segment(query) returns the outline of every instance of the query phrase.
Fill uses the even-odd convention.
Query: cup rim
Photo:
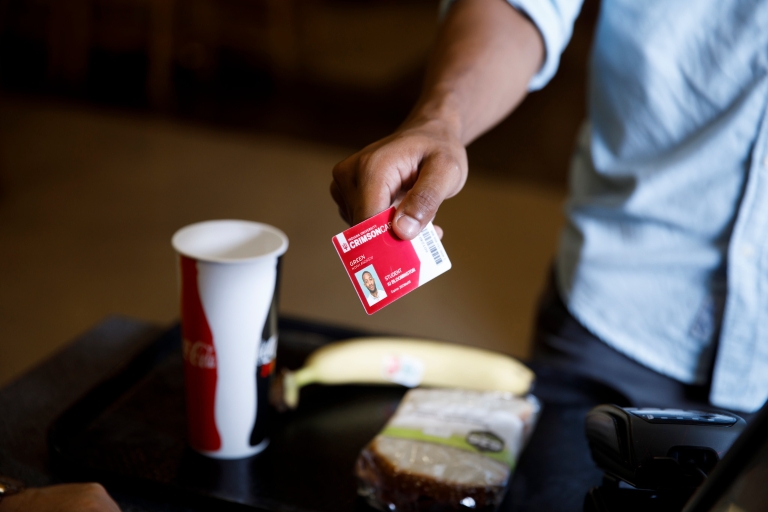
[[[172,237],[171,242],[174,249],[178,254],[200,261],[215,263],[226,263],[231,264],[246,263],[272,257],[280,257],[287,251],[289,243],[287,235],[281,230],[271,225],[261,222],[238,219],[213,219],[189,224],[177,230]],[[219,224],[224,224],[222,223],[246,225],[253,227],[257,227],[278,237],[281,241],[280,246],[273,250],[259,255],[244,257],[224,257],[196,254],[192,251],[180,247],[180,238],[190,231],[201,228],[206,225]]]

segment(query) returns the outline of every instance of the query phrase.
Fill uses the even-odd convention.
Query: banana
[[[295,409],[298,404],[299,390],[304,386],[312,383],[329,384],[401,384],[410,387],[419,386],[461,388],[475,390],[497,390],[522,395],[528,392],[534,378],[533,372],[517,360],[506,355],[472,347],[435,341],[401,338],[357,338],[344,341],[332,343],[318,349],[310,355],[302,368],[294,372],[284,370],[281,383],[276,386],[277,396],[272,401]]]

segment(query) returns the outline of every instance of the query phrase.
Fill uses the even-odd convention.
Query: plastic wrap
[[[358,481],[358,492],[375,508],[391,512],[425,512],[459,510],[494,510],[503,499],[511,472],[534,427],[540,408],[539,402],[533,396],[517,397],[509,393],[443,389],[415,389],[408,392],[393,416],[384,428],[362,451],[357,461],[355,470]]]

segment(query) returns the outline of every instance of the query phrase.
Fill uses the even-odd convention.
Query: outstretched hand
[[[435,216],[441,203],[459,192],[467,179],[467,158],[465,146],[504,118],[525,97],[531,79],[541,67],[545,56],[544,43],[539,31],[527,16],[507,3],[496,0],[473,0],[453,3],[440,25],[421,96],[410,116],[395,133],[367,147],[336,165],[333,171],[331,193],[343,218],[350,224],[356,224],[396,204],[393,226],[396,236],[408,240],[413,239]]]
[[[412,239],[434,218],[441,203],[459,192],[465,183],[467,175],[467,160],[466,151],[460,139],[446,123],[433,120],[415,120],[405,125],[392,135],[370,145],[339,163],[334,167],[330,193],[338,206],[340,215],[352,226],[384,210],[392,205],[397,204],[393,227],[397,236],[405,240]]]
[[[106,491],[100,484],[94,483],[68,484],[37,488],[28,488],[17,494],[4,498],[0,504],[0,512],[120,512],[120,508],[110,497]]]

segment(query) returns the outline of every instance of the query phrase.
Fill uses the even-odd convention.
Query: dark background
[[[418,94],[429,45],[437,25],[437,3],[433,0],[53,0],[0,0],[0,86],[6,91],[64,98],[70,101],[154,111],[188,121],[279,134],[359,148],[391,132],[403,120]],[[586,62],[598,9],[598,0],[586,0],[556,77],[545,90],[532,94],[513,115],[469,147],[470,162],[497,177],[530,181],[549,187],[565,187],[567,165],[577,128],[585,114]],[[380,57],[397,53],[402,57],[388,72]]]

